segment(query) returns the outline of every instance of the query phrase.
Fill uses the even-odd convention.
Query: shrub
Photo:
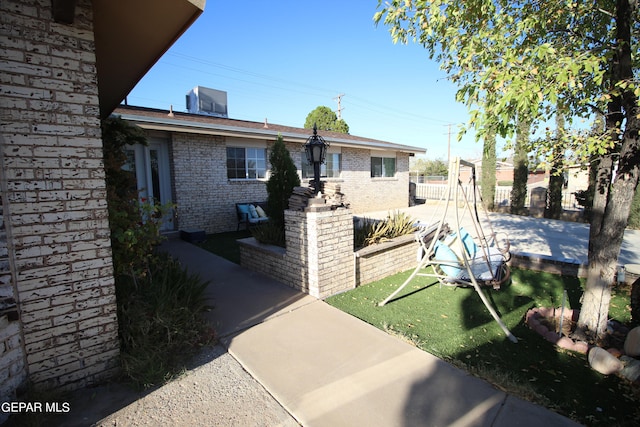
[[[267,223],[261,224],[255,227],[250,230],[252,235],[257,241],[261,243],[274,245],[276,246],[285,247],[285,238],[284,227],[272,221],[268,221]]]
[[[356,249],[379,243],[401,236],[413,233],[418,229],[414,220],[403,212],[395,212],[393,216],[389,215],[385,220],[374,220],[364,217],[363,224],[354,228],[354,247]]]
[[[171,205],[161,206],[150,200],[140,203],[134,174],[122,168],[127,160],[125,149],[128,145],[141,144],[146,145],[146,140],[141,129],[119,118],[109,118],[102,123],[108,206],[121,348],[121,363],[123,372],[136,386],[147,387],[159,384],[171,378],[182,369],[182,360],[191,354],[201,343],[209,341],[212,336],[201,314],[206,309],[203,296],[206,285],[196,276],[190,275],[174,260],[165,255],[159,255],[154,251],[163,238],[159,231],[162,218]]]
[[[121,275],[118,279],[117,293],[119,330],[121,345],[121,357],[123,373],[137,387],[146,388],[165,383],[183,370],[183,363],[201,346],[212,341],[213,335],[202,315],[208,308],[204,294],[208,283],[201,280],[199,276],[190,274],[175,260],[166,254],[160,254],[153,258],[147,275],[140,277]]]
[[[295,187],[300,186],[300,179],[297,172],[297,169],[284,143],[282,136],[278,134],[278,137],[272,148],[269,156],[269,160],[271,167],[271,174],[266,186],[268,195],[267,204],[270,220],[277,225],[282,227],[282,233],[284,233],[284,212],[288,205],[288,201]]]

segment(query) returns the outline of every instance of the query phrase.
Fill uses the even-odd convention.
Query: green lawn
[[[563,291],[567,290],[567,307],[579,308],[582,282],[574,277],[559,276],[526,270],[513,270],[512,283],[497,291],[485,289],[485,293],[497,309],[503,321],[519,340],[517,344],[510,342],[488,312],[473,289],[442,287],[433,279],[418,277],[393,300],[383,307],[376,305],[402,284],[411,272],[401,273],[327,299],[328,303],[377,327],[412,343],[418,347],[491,382],[499,388],[557,411],[589,426],[607,425],[614,426],[635,425],[640,417],[640,398],[627,382],[615,376],[604,377],[589,368],[586,356],[557,349],[524,325],[524,315],[528,309],[539,306],[561,306]],[[248,231],[212,234],[199,246],[239,264],[238,239],[251,236]],[[628,288],[615,293],[611,302],[610,317],[625,323],[630,320]]]
[[[240,264],[240,254],[238,245],[236,240],[244,238],[251,237],[251,232],[247,230],[242,230],[235,232],[229,232],[207,235],[207,239],[203,242],[197,245],[206,250],[237,264]]]
[[[606,377],[591,370],[584,355],[560,350],[529,329],[524,323],[526,310],[538,306],[561,306],[563,290],[567,291],[567,306],[578,309],[582,283],[579,279],[524,270],[514,270],[512,283],[498,291],[484,289],[485,294],[491,300],[507,326],[520,341],[516,344],[508,340],[472,288],[441,287],[433,278],[418,277],[393,300],[383,307],[376,306],[402,283],[411,272],[401,273],[327,299],[328,303],[375,326],[410,342],[422,349],[488,380],[500,388],[548,407],[587,425],[635,425],[640,416],[640,401],[627,382],[615,376]],[[625,289],[615,294],[611,305],[610,316],[622,322],[628,322],[630,318],[628,293]]]

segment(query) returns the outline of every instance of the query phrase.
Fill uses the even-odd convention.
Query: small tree
[[[278,134],[278,137],[270,152],[269,159],[271,167],[271,174],[266,186],[268,195],[267,206],[271,220],[274,226],[281,227],[284,233],[284,211],[288,206],[288,201],[293,191],[294,187],[300,186],[300,179],[295,165],[284,143],[282,136]]]

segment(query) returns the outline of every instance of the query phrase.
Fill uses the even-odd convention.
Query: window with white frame
[[[325,159],[325,163],[321,164],[321,168],[320,173],[321,177],[332,178],[339,178],[341,171],[341,152],[327,152]],[[302,153],[302,178],[314,178],[313,166],[308,163],[305,153]]]
[[[394,177],[396,172],[396,158],[389,155],[379,156],[381,157],[373,156],[371,158],[371,177]]]
[[[264,179],[266,176],[266,148],[240,147],[227,147],[227,175],[229,179]]]

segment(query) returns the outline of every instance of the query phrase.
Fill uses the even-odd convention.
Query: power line
[[[213,67],[226,70],[235,73],[241,74],[259,79],[285,84],[285,87],[272,86],[266,85],[266,86],[293,92],[317,96],[326,96],[326,93],[335,92],[334,90],[322,88],[263,74],[258,73],[235,67],[184,54],[179,52],[167,52],[167,56],[172,56],[201,65]],[[447,124],[452,124],[450,121],[426,116],[380,105],[368,100],[349,95],[351,99],[360,100],[364,105],[352,102],[348,103],[361,108],[379,112],[385,114],[394,113],[402,117],[412,117],[421,120]],[[197,68],[193,68],[182,65],[164,62],[168,65],[212,75],[225,77],[231,79],[252,84],[262,84],[258,82],[240,78],[223,75]],[[346,95],[343,93],[332,99],[338,99],[338,109],[336,112],[339,118],[341,118],[341,112],[345,109],[342,105],[341,98]],[[302,90],[303,88],[312,92]]]

